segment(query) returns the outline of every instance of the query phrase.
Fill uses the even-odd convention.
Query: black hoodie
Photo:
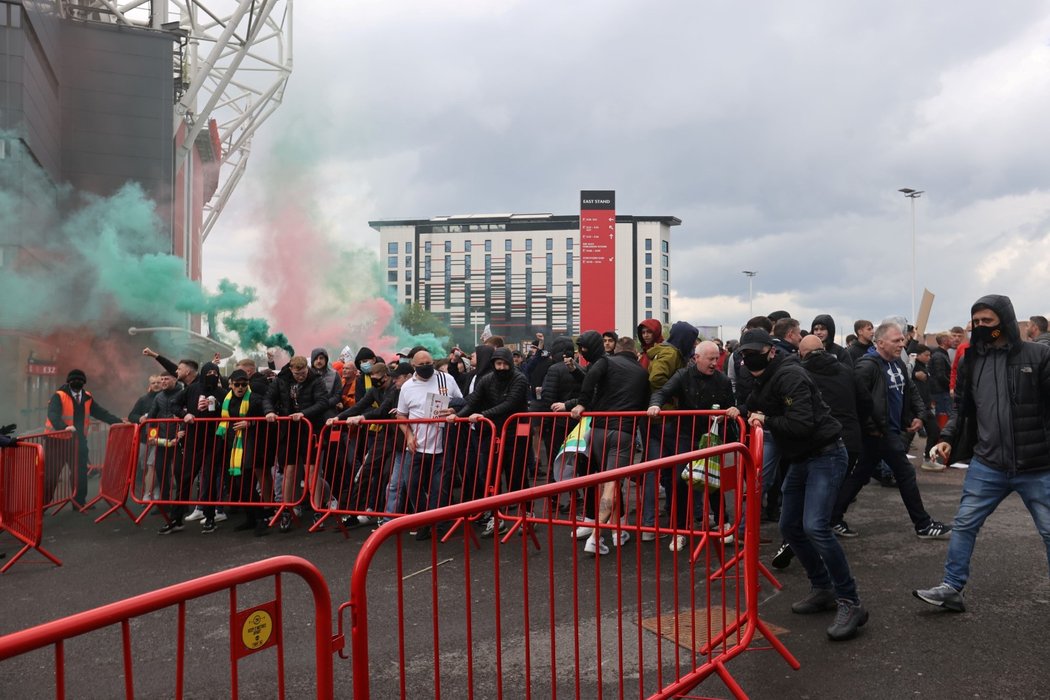
[[[814,351],[809,353],[802,360],[802,364],[819,389],[823,400],[828,404],[832,415],[842,426],[842,436],[848,452],[858,454],[862,448],[861,422],[872,413],[872,401],[871,394],[859,386],[855,374],[851,369],[829,352]]]
[[[952,459],[964,459],[972,444],[972,454],[987,466],[1006,472],[1037,471],[1050,468],[1050,347],[1022,341],[1012,302],[1004,295],[988,295],[979,299],[971,309],[971,314],[988,307],[998,315],[1004,344],[988,343],[976,336],[960,363],[953,415],[942,432],[942,440],[955,444]],[[960,416],[967,417],[966,435],[959,436]],[[962,436],[963,444],[957,444]]]
[[[464,417],[479,413],[493,422],[497,430],[501,429],[504,423],[510,416],[527,410],[528,381],[523,374],[514,368],[512,352],[506,348],[493,349],[488,366],[490,371],[477,376],[473,390],[466,398],[465,405],[459,410],[458,415]],[[493,365],[496,360],[503,360],[511,367],[504,372],[494,371]]]
[[[551,346],[551,363],[544,376],[540,398],[534,404],[532,408],[537,411],[548,411],[553,403],[562,403],[578,398],[584,377],[584,371],[577,365],[571,370],[564,364],[564,358],[572,356],[575,346],[571,337],[562,336],[555,339]]]
[[[817,325],[822,325],[828,330],[828,336],[824,343],[825,351],[831,354],[841,362],[849,366],[853,365],[853,358],[847,350],[835,342],[836,330],[836,326],[833,317],[827,314],[820,314],[815,317],[811,324],[810,332],[813,333],[813,327]]]

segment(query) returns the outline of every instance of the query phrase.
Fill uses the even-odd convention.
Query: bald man
[[[676,401],[678,410],[709,410],[716,406],[726,410],[727,419],[734,420],[741,414],[734,404],[733,386],[727,376],[716,369],[720,351],[715,343],[703,340],[696,348],[694,363],[675,372],[667,382],[651,395],[647,412],[650,417],[658,417],[663,405]],[[708,431],[708,421],[706,416],[692,421],[686,419],[668,420],[664,426],[665,453],[683,453],[697,448],[700,436]],[[671,552],[677,552],[686,546],[687,538],[681,531],[685,530],[689,521],[687,507],[690,484],[679,478],[674,478],[675,494],[672,504],[672,520],[679,532],[669,544]]]

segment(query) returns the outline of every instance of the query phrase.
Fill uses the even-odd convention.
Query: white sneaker
[[[576,539],[581,539],[589,537],[593,534],[595,528],[583,526],[579,526],[574,530],[573,537]],[[590,518],[585,518],[579,522],[588,523],[592,523],[595,521]]]
[[[358,515],[357,518],[359,523],[367,525],[374,523],[374,518],[370,516],[366,515]]]
[[[602,537],[596,541],[593,537],[589,537],[585,545],[585,552],[592,555],[606,555],[610,552]]]
[[[641,541],[646,542],[650,542],[656,540],[656,533],[651,531],[644,531],[641,535]]]
[[[338,510],[338,500],[334,498],[333,498],[329,501],[328,508],[328,509],[334,511],[334,510]]]
[[[216,510],[216,512],[213,520],[216,523],[222,522],[227,520],[228,518],[224,511],[220,510]]]
[[[687,537],[684,535],[676,535],[669,544],[668,549],[672,552],[677,553],[686,547],[687,543]]]
[[[143,502],[151,502],[153,499],[152,494],[148,493],[145,493],[142,498]]]
[[[619,531],[613,531],[611,537],[613,546],[619,547],[622,546],[628,542],[630,538],[630,532],[626,530]]]
[[[203,511],[197,506],[190,514],[184,518],[184,521],[190,522],[195,521],[202,520],[204,517]]]

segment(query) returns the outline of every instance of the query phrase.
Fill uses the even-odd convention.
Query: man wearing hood
[[[595,331],[588,331],[581,335],[579,342],[581,354],[590,362],[592,357],[599,357],[590,366],[585,376],[579,400],[567,402],[573,418],[579,419],[586,410],[605,412],[645,411],[648,404],[648,373],[641,367],[633,338],[623,337],[617,341],[616,352],[611,356],[603,356],[601,336]],[[637,418],[594,417],[589,442],[590,461],[609,470],[630,465],[633,455]],[[611,481],[602,485],[597,518],[598,523],[608,523],[612,517],[619,490],[619,482]],[[584,550],[589,554],[602,555],[610,552],[599,533],[591,533]],[[613,530],[613,546],[621,546],[628,538],[627,530]]]
[[[901,326],[895,322],[887,321],[880,324],[874,332],[874,344],[867,354],[856,362],[855,369],[859,385],[871,395],[872,413],[862,425],[862,454],[854,471],[849,474],[839,495],[831,521],[837,533],[844,536],[857,536],[842,519],[846,508],[872,476],[877,463],[881,460],[892,469],[902,500],[919,539],[941,539],[947,537],[952,528],[931,518],[923,504],[914,469],[908,458],[904,433],[915,433],[922,425],[927,411],[900,355],[905,339]]]
[[[512,414],[526,412],[528,408],[528,381],[523,374],[515,369],[511,351],[504,347],[494,349],[492,355],[491,370],[475,382],[473,391],[467,395],[465,404],[458,412],[458,417],[467,418],[473,423],[483,418],[490,420],[494,424],[497,435],[503,435],[500,442],[505,490],[495,483],[496,492],[516,491],[528,487],[533,466],[532,453],[529,447],[529,434],[519,435],[516,429],[507,434],[503,433],[504,424]],[[478,478],[485,479],[479,468],[473,476],[475,484],[464,483],[464,488],[472,488],[472,494],[482,493],[476,482]],[[495,518],[490,518],[482,536],[492,536],[496,527]]]
[[[638,326],[637,329],[640,348],[640,355],[639,362],[644,369],[648,369],[650,360],[647,354],[650,349],[664,341],[662,334],[663,327],[659,320],[651,318],[643,320]],[[614,352],[607,352],[608,356],[612,356]]]
[[[362,347],[355,356],[354,363],[359,371],[356,383],[355,400],[360,401],[368,390],[372,387],[370,375],[371,370],[376,361],[376,356],[373,350],[367,347]]]
[[[574,361],[575,345],[570,336],[559,336],[551,344],[551,363],[544,376],[539,397],[534,405],[534,410],[540,412],[551,411],[554,404],[562,404],[579,396],[585,374],[581,367]],[[559,420],[544,421],[542,428],[542,438],[548,457],[552,459],[557,453],[569,432],[575,427],[575,422]]]
[[[79,508],[84,508],[86,501],[89,457],[88,452],[87,429],[91,417],[109,424],[125,422],[101,406],[85,388],[87,381],[86,373],[79,369],[73,369],[68,373],[65,384],[60,387],[51,398],[48,405],[46,427],[50,431],[64,430],[75,433],[77,441],[77,472],[76,489],[73,499],[74,505]]]
[[[165,370],[160,374],[161,380],[160,390],[156,395],[149,412],[140,418],[140,424],[146,424],[147,444],[154,448],[155,475],[158,482],[159,500],[164,501],[172,500],[172,482],[177,469],[181,469],[182,452],[180,442],[183,435],[180,425],[168,419],[183,419],[186,412],[186,390],[170,371]],[[158,532],[165,535],[183,530],[182,519],[169,521]],[[164,422],[146,423],[150,420],[164,420]]]
[[[775,352],[772,338],[764,330],[751,330],[742,335],[740,347],[747,370],[755,377],[755,386],[747,402],[749,426],[770,431],[790,465],[782,487],[783,497],[780,528],[784,538],[805,569],[811,585],[810,594],[790,607],[795,614],[814,614],[830,610],[837,610],[834,622],[827,629],[827,635],[833,642],[852,639],[868,619],[868,613],[861,604],[845,553],[830,527],[830,513],[847,468],[847,452],[841,437],[842,425],[834,418],[809,374],[803,369],[797,355],[782,355]]]
[[[986,295],[971,307],[972,329],[970,346],[960,367],[955,394],[955,410],[941,434],[943,440],[932,450],[942,462],[964,458],[972,452],[949,545],[942,584],[912,593],[922,601],[962,613],[965,609],[962,591],[970,576],[970,562],[978,532],[987,518],[1010,493],[1016,491],[1030,513],[1043,540],[1050,562],[1050,347],[1021,340],[1012,301],[1003,295]]]
[[[660,390],[674,374],[685,367],[693,356],[696,341],[699,335],[698,329],[684,320],[673,323],[667,340],[649,349],[646,353],[649,357],[648,374],[650,395]],[[641,423],[642,433],[646,438],[646,459],[651,460],[672,454],[677,442],[675,420],[665,423],[661,419]],[[649,474],[643,479],[642,496],[642,526],[653,527],[656,520],[657,474]],[[674,468],[665,468],[659,472],[659,482],[664,488],[667,511],[671,510],[674,487]],[[642,541],[653,541],[657,533],[646,530],[641,535]],[[662,408],[669,409],[675,406],[668,401]]]
[[[847,350],[835,342],[836,328],[833,317],[827,314],[819,314],[812,320],[810,332],[822,341],[825,351],[836,358],[841,362],[850,366],[853,364],[853,359]]]

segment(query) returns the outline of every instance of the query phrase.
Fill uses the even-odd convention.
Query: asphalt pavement
[[[1044,698],[1050,696],[1050,587],[1045,548],[1019,498],[1012,494],[989,520],[979,537],[966,598],[968,612],[956,614],[935,609],[911,597],[912,588],[934,586],[940,579],[947,541],[918,541],[897,491],[874,483],[864,489],[846,517],[860,537],[842,541],[871,619],[855,641],[830,643],[823,632],[833,614],[801,617],[790,612],[790,602],[804,596],[809,586],[797,562],[777,573],[784,590],[762,585],[760,612],[762,619],[787,630],[780,638],[803,665],[795,672],[773,652],[758,647],[729,662],[729,670],[752,698]],[[195,522],[183,532],[162,538],[155,533],[162,520],[151,516],[139,527],[119,513],[99,524],[68,509],[46,519],[43,545],[64,562],[59,568],[32,552],[0,578],[0,633],[6,633],[188,579],[279,554],[296,554],[318,565],[329,585],[334,610],[348,599],[350,570],[369,528],[356,529],[347,540],[332,531],[308,534],[301,529],[259,538],[233,530],[234,520],[223,523],[215,534],[203,535]],[[223,697],[230,692],[227,603],[221,595],[187,606],[187,697]],[[136,697],[172,697],[177,619],[170,611],[131,623]],[[109,698],[122,694],[119,629],[70,641],[65,651],[71,698]],[[313,697],[311,613],[306,587],[286,576],[283,585],[289,697]],[[0,698],[53,698],[53,655],[48,651],[0,663]],[[940,473],[918,472],[925,507],[935,519],[951,522],[965,470],[950,469]],[[240,662],[242,697],[275,697],[273,654],[259,653]],[[408,697],[431,697],[435,692],[427,662],[407,670]],[[430,563],[428,543],[407,543],[402,564],[406,573]],[[351,662],[335,658],[336,697],[352,697]],[[258,585],[241,595],[240,607],[272,598],[272,584]],[[730,697],[719,679],[708,679],[691,696]],[[779,541],[773,524],[763,524],[763,559],[767,563]],[[395,625],[398,608],[378,604],[371,624]],[[440,545],[440,557],[454,565],[463,547]],[[389,551],[377,559],[376,567],[394,570],[398,563]],[[10,554],[17,549],[9,535],[2,535],[0,549]],[[550,690],[534,684],[533,697],[549,697]],[[375,641],[378,656],[393,635]],[[511,682],[506,695],[517,697],[522,689]],[[399,670],[387,668],[386,675],[397,680]],[[387,649],[396,666],[396,649]],[[409,630],[420,621],[407,619]]]

